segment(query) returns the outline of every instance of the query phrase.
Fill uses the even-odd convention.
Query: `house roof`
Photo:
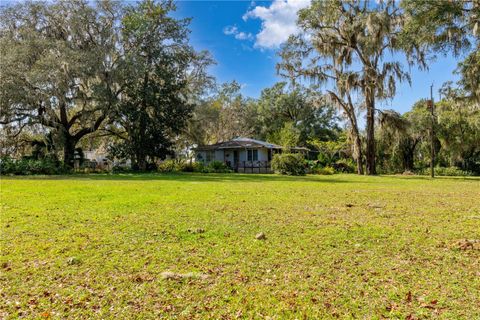
[[[279,149],[283,149],[283,147],[279,145],[274,144],[263,141],[243,137],[240,137],[227,141],[219,143],[197,147],[196,150],[207,150],[224,149],[247,148],[258,148]],[[307,148],[296,147],[291,149],[300,150],[308,150]]]

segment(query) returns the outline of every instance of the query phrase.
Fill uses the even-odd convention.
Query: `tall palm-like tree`
[[[332,89],[327,92],[342,107],[352,124],[352,95],[361,97],[361,104],[366,112],[366,174],[375,174],[375,140],[374,136],[376,101],[394,97],[397,81],[410,81],[409,75],[399,61],[399,53],[404,53],[409,64],[419,63],[424,67],[424,53],[413,43],[409,45],[401,42],[401,34],[403,23],[403,13],[394,0],[373,2],[361,0],[343,1],[326,1],[316,0],[307,8],[300,11],[298,23],[303,31],[301,34],[291,37],[281,53],[283,59],[278,68],[289,74],[295,74],[323,84]]]

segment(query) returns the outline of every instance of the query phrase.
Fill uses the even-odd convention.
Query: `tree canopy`
[[[479,131],[480,89],[480,3],[476,0],[329,1],[313,0],[309,6],[299,11],[297,25],[299,32],[291,36],[278,52],[277,72],[284,80],[262,89],[259,98],[244,95],[243,85],[236,81],[217,83],[208,68],[215,62],[209,52],[195,50],[190,42],[190,18],[176,18],[173,0],[144,0],[132,4],[109,0],[94,2],[85,0],[55,1],[10,3],[0,8],[0,116],[2,156],[18,158],[49,158],[50,163],[62,163],[69,167],[84,154],[82,149],[100,148],[107,149],[111,158],[130,163],[136,171],[153,168],[168,156],[193,158],[192,152],[197,146],[225,141],[241,136],[263,140],[282,145],[288,150],[294,145],[312,149],[307,158],[332,167],[339,160],[351,170],[354,160],[357,174],[383,172],[422,171],[431,160],[430,144],[433,140],[437,166],[454,166],[465,171],[480,173]],[[458,81],[445,83],[440,91],[441,97],[430,110],[431,102],[421,99],[403,114],[393,110],[382,110],[380,102],[394,98],[399,82],[410,82],[411,67],[426,69],[441,54],[451,55],[458,60]]]
[[[361,94],[361,105],[366,111],[366,174],[375,174],[375,142],[374,138],[376,101],[395,96],[397,81],[410,81],[410,75],[398,60],[398,54],[404,53],[409,63],[424,64],[424,56],[419,47],[402,45],[400,37],[403,23],[402,12],[394,0],[380,1],[375,4],[361,0],[357,1],[313,1],[310,7],[300,11],[298,22],[304,33],[290,38],[282,53],[283,60],[279,65],[279,69],[284,71],[285,75],[302,77],[315,82],[332,85],[334,89],[328,91],[335,102],[343,108],[349,119],[352,126],[356,125],[352,100],[352,94]]]
[[[178,20],[169,16],[175,7],[171,1],[158,2],[144,1],[134,5],[124,6],[120,3],[112,1],[93,3],[86,1],[55,1],[51,2],[26,2],[3,8],[1,12],[2,83],[1,96],[1,121],[7,132],[13,136],[17,135],[26,127],[39,130],[56,137],[56,141],[63,149],[63,160],[69,167],[73,165],[75,147],[82,138],[100,129],[115,135],[119,139],[114,148],[128,154],[139,168],[146,168],[146,156],[164,156],[175,134],[179,132],[191,112],[195,98],[210,81],[204,70],[212,61],[207,53],[195,51],[188,43],[188,19]]]
[[[88,134],[98,130],[110,113],[122,88],[117,85],[118,74],[115,67],[118,61],[118,26],[120,9],[116,3],[107,1],[90,5],[85,1],[77,1],[69,2],[59,1],[46,3],[42,2],[32,2],[20,3],[2,9],[0,14],[1,28],[0,46],[2,58],[0,62],[2,84],[0,93],[1,113],[1,123],[10,128],[9,133],[17,135],[26,127],[36,127],[57,137],[56,141],[63,147],[64,162],[69,165],[73,164],[74,149],[79,140]]]

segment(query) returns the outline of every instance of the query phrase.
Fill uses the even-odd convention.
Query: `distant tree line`
[[[77,1],[28,2],[5,5],[0,10],[0,97],[1,151],[3,157],[55,161],[69,168],[85,149],[104,147],[114,159],[129,159],[134,170],[148,170],[166,156],[191,158],[194,146],[225,141],[242,135],[286,146],[305,146],[313,151],[309,157],[328,167],[337,162],[346,163],[359,174],[391,173],[422,170],[430,164],[431,127],[433,122],[436,165],[480,174],[480,50],[479,37],[480,5],[478,1],[392,1],[312,1],[311,5],[299,12],[298,23],[301,33],[290,37],[281,49],[277,71],[285,80],[264,89],[258,98],[245,97],[238,82],[217,84],[207,70],[214,62],[209,53],[195,51],[189,42],[189,19],[178,19],[171,17],[176,5],[171,1],[143,1],[127,4],[115,1]],[[445,83],[441,90],[442,99],[436,102],[433,120],[427,99],[419,101],[405,114],[379,109],[378,104],[395,96],[398,82],[410,82],[410,67],[428,69],[429,63],[442,54],[451,54],[458,58],[458,83]],[[365,114],[365,129],[360,125]]]

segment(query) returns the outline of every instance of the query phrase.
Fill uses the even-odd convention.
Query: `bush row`
[[[274,155],[271,163],[272,169],[275,173],[286,175],[305,175],[306,173],[324,175],[331,175],[337,173],[354,173],[356,170],[355,164],[350,160],[342,159],[337,161],[330,166],[324,166],[317,160],[305,160],[301,154],[293,154],[286,153]],[[0,158],[0,174],[5,175],[29,175],[42,174],[49,175],[71,173],[70,169],[64,166],[61,162],[56,159],[47,158],[41,159],[32,159],[26,158],[18,160],[12,159],[8,157]],[[166,160],[159,165],[157,170],[164,173],[183,172],[218,173],[228,173],[233,171],[221,161],[212,161],[207,165],[197,162],[191,162],[180,160]],[[456,167],[435,167],[435,175],[440,176],[473,176],[471,172],[461,170]],[[425,168],[416,172],[416,174],[425,175],[430,175],[430,168]],[[114,167],[112,172],[117,173],[125,171],[130,172],[131,170],[120,167]]]
[[[28,175],[43,174],[48,175],[61,174],[68,173],[70,170],[64,166],[61,162],[55,159],[46,158],[44,159],[30,159],[26,158],[18,160],[12,159],[8,157],[4,157],[0,159],[0,173],[3,175]]]
[[[463,171],[460,169],[456,167],[434,167],[434,172],[436,176],[473,176],[473,173],[467,171]],[[424,168],[418,172],[418,174],[423,175],[430,175],[431,173],[430,168]]]
[[[332,164],[333,165],[326,166],[319,160],[305,160],[302,154],[293,154],[285,153],[283,154],[275,154],[272,160],[272,170],[277,173],[287,175],[304,175],[307,173],[325,175],[331,175],[337,173],[354,173],[356,169],[352,160],[341,159]]]
[[[220,161],[213,161],[206,165],[200,162],[191,162],[175,160],[164,160],[158,167],[158,171],[163,173],[184,172],[190,172],[213,173],[228,173],[232,171],[227,165]]]

